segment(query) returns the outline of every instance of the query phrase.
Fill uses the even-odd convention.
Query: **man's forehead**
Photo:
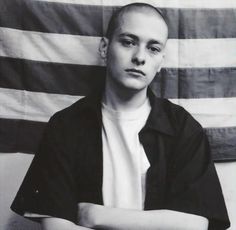
[[[116,29],[115,33],[117,36],[126,35],[132,36],[133,35],[137,37],[145,37],[149,39],[150,40],[154,40],[159,41],[160,38],[166,39],[167,38],[168,30],[165,21],[162,19],[163,18],[153,11],[152,10],[152,14],[147,14],[147,12],[143,10],[139,11],[135,11],[133,10],[131,11],[125,12],[124,14],[120,15],[119,22]]]

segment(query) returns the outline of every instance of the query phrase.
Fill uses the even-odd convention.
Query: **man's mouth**
[[[146,74],[140,70],[136,69],[126,69],[125,71],[132,74],[137,75],[135,74],[140,75],[141,75],[145,76]]]

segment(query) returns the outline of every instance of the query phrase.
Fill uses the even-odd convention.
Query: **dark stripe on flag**
[[[225,127],[221,128],[209,128],[205,129],[206,133],[208,136],[214,161],[225,161],[236,160],[236,138],[235,140],[236,134],[236,127]]]
[[[156,77],[152,83],[152,89],[156,92],[157,96],[167,98],[211,98],[236,97],[236,87],[231,87],[236,84],[236,68],[177,68],[173,69],[162,69],[161,73]]]
[[[39,92],[63,94],[74,95],[87,95],[94,90],[102,88],[104,83],[105,69],[104,67],[96,66],[88,66],[67,64],[51,63],[1,57],[0,58],[0,87],[22,90],[26,90],[34,92]],[[211,98],[236,97],[236,87],[231,87],[236,84],[236,67],[234,68],[216,68],[208,69],[202,68],[170,69],[162,69],[161,73],[157,75],[152,84],[152,88],[158,97],[173,98]]]
[[[86,66],[67,64],[62,64],[41,62],[18,59],[0,57],[0,87],[16,89],[21,90],[26,90],[36,92],[55,93],[59,94],[78,95],[87,95],[94,90],[100,89],[104,84],[105,67],[95,66]]]
[[[0,118],[0,152],[9,153],[20,152],[27,153],[31,153],[31,154],[35,153],[38,147],[38,144],[41,138],[41,136],[45,127],[46,123],[26,120],[12,119],[8,119]]]
[[[103,32],[112,13],[118,7],[112,6],[103,6],[70,4],[50,2],[46,2],[23,0],[13,0],[9,1],[0,1],[0,26],[24,30],[69,34],[93,36],[102,36]],[[186,9],[164,8],[162,10],[167,19],[169,26],[169,38],[227,38],[236,37],[236,9]]]
[[[0,118],[0,152],[10,153],[12,152],[35,153],[37,149],[42,134],[46,124],[47,123],[25,120],[6,119]],[[236,144],[235,140],[236,132],[236,127],[229,127],[227,128],[209,128],[205,129],[209,139],[212,151],[212,156],[215,161],[219,161],[236,160]]]

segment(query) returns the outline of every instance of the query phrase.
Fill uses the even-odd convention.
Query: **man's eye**
[[[158,47],[151,47],[153,46],[149,47],[149,50],[153,53],[157,53],[161,52],[161,49]]]
[[[125,40],[121,40],[121,44],[124,46],[129,47],[135,45],[135,42],[131,40],[129,40],[123,39]]]

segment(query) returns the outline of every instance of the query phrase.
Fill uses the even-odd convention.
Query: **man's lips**
[[[142,75],[145,76],[146,74],[140,70],[134,69],[126,69],[125,71],[129,73],[135,73],[136,74],[137,73]]]

